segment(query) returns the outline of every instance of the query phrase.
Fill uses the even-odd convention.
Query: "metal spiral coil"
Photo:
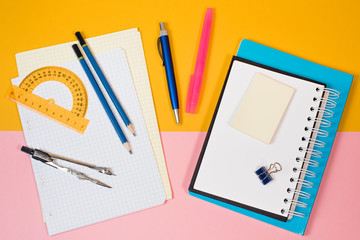
[[[298,162],[308,163],[307,164],[307,165],[313,167],[317,167],[319,166],[319,162],[314,160],[310,158],[301,157],[297,157],[296,160]]]
[[[313,186],[313,182],[303,179],[298,179],[300,178],[294,179],[296,178],[290,178],[290,182],[292,182],[296,181],[296,182],[301,184],[303,186],[301,187],[312,188]]]
[[[306,215],[303,213],[298,212],[291,210],[282,209],[281,212],[283,214],[288,213],[290,215],[291,213],[291,215],[304,218]]]
[[[294,166],[293,171],[298,177],[291,177],[289,182],[296,182],[296,188],[287,188],[287,192],[293,194],[291,200],[288,198],[283,199],[285,204],[291,204],[288,210],[284,209],[280,210],[282,214],[288,214],[288,218],[294,216],[301,217],[305,217],[306,214],[294,210],[298,207],[306,208],[309,205],[305,202],[297,200],[300,198],[306,200],[311,198],[311,194],[301,189],[303,188],[313,188],[314,183],[304,178],[312,178],[316,177],[316,171],[312,171],[306,168],[310,167],[315,168],[319,166],[319,162],[312,159],[315,158],[321,159],[323,152],[313,148],[323,148],[327,144],[317,138],[324,138],[329,136],[329,132],[320,128],[327,128],[331,127],[331,121],[327,120],[335,115],[332,109],[336,108],[337,104],[335,100],[339,98],[340,92],[336,90],[324,87],[322,97],[314,97],[312,101],[318,105],[308,109],[313,112],[317,111],[316,117],[306,117],[309,125],[304,127],[305,132],[311,131],[310,137],[302,137],[300,141],[308,143],[307,148],[301,147],[298,149],[302,156],[296,157],[296,163],[302,162],[301,168],[295,167]],[[317,93],[321,91],[321,88],[316,88]]]

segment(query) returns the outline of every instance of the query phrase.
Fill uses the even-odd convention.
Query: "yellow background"
[[[185,1],[178,0],[168,1],[103,0],[97,1],[64,0],[60,1],[30,1],[0,0],[0,75],[0,131],[22,130],[15,104],[4,97],[10,84],[10,79],[17,76],[15,53],[75,40],[74,32],[80,30],[86,38],[135,27],[138,27],[141,32],[157,115],[161,131],[207,131],[231,58],[235,54],[241,39],[249,39],[333,68],[355,75],[352,88],[339,131],[360,131],[360,88],[357,82],[360,71],[360,1],[332,0],[323,0],[283,1],[269,0],[253,1],[249,0]],[[194,68],[204,15],[207,7],[214,7],[214,22],[211,37],[203,87],[197,115],[185,114],[186,97],[189,78]],[[165,75],[156,47],[160,20],[167,23],[174,62],[181,110],[181,127],[176,127],[168,95]]]

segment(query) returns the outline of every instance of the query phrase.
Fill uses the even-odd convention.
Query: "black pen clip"
[[[163,66],[165,66],[164,61],[164,60],[161,50],[160,51],[161,46],[159,45],[161,45],[160,38],[160,36],[157,40],[157,46],[160,57],[163,62]]]

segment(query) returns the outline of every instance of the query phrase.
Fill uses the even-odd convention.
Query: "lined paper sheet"
[[[32,164],[41,202],[44,219],[46,223],[49,235],[55,234],[109,219],[163,204],[166,198],[162,183],[148,135],[128,65],[125,53],[122,49],[116,49],[96,55],[97,59],[106,74],[107,78],[118,98],[136,127],[137,137],[133,136],[126,128],[114,106],[110,104],[115,115],[132,147],[133,155],[129,154],[122,144],[78,60],[71,62],[62,66],[72,71],[82,79],[88,94],[88,109],[85,117],[90,120],[89,124],[83,135],[63,126],[24,107],[18,106],[20,116],[27,144],[30,148],[36,148],[51,153],[100,166],[111,167],[116,176],[109,176],[81,166],[59,161],[58,164],[72,168],[82,172],[111,186],[111,190],[86,181],[82,181],[67,173],[63,172],[32,159]],[[53,96],[55,103],[64,107],[72,106],[72,98],[58,82],[51,81],[40,84],[33,93],[43,97]],[[13,84],[18,85],[24,77],[13,80]],[[109,103],[111,103],[110,99],[106,96]]]
[[[172,199],[172,192],[161,142],[153,100],[147,70],[140,32],[135,28],[108,34],[86,39],[87,43],[95,55],[115,48],[120,48],[124,49],[127,57],[139,101],[157,163],[166,195],[166,199]],[[75,42],[66,43],[44,48],[38,49],[16,54],[16,58],[19,76],[27,75],[32,71],[38,68],[51,65],[61,65],[67,62],[75,60],[76,58],[71,47]],[[134,125],[136,132],[138,127]]]

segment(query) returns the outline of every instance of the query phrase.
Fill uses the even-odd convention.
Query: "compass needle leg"
[[[96,184],[103,187],[112,188],[112,187],[96,179],[92,178],[81,172],[67,167],[62,166],[56,163],[55,160],[62,160],[77,164],[91,168],[97,170],[102,173],[110,175],[116,175],[114,174],[113,174],[110,168],[98,167],[97,166],[78,161],[62,157],[52,154],[36,149],[32,149],[25,146],[23,146],[20,150],[30,155],[33,159],[37,160],[57,169],[62,171],[67,172],[75,176],[80,180],[86,180]]]

